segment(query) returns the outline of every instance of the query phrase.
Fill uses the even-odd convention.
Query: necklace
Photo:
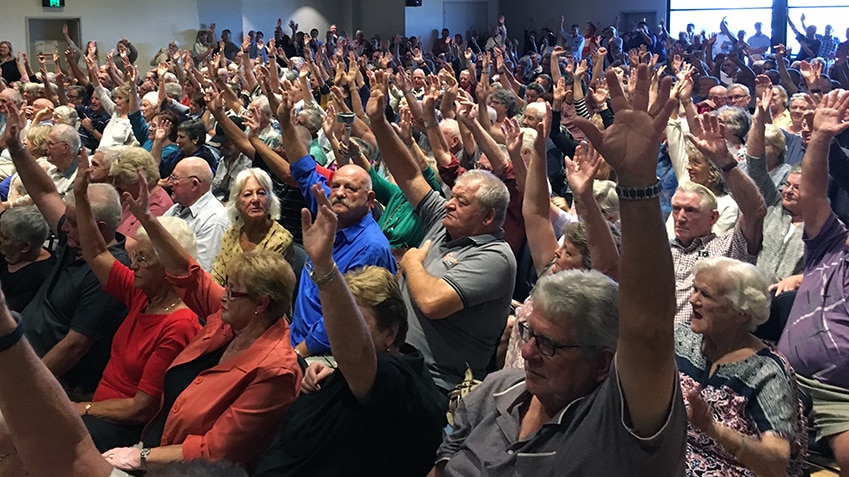
[[[160,314],[164,314],[167,313],[177,305],[177,304],[182,300],[178,297],[174,302],[167,306],[163,308]],[[156,308],[158,307],[154,306],[149,306],[149,308],[157,309]]]

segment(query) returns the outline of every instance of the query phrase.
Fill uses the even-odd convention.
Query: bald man
[[[214,197],[210,190],[213,174],[208,163],[200,157],[187,157],[177,163],[167,181],[172,190],[171,195],[174,205],[163,215],[183,218],[196,234],[198,249],[198,262],[204,270],[211,271],[214,259],[220,250],[222,237],[230,225],[230,220],[223,205]]]
[[[381,266],[395,273],[397,267],[388,241],[370,212],[375,200],[372,182],[367,171],[356,165],[349,164],[338,169],[330,181],[316,172],[316,163],[308,153],[311,136],[305,127],[281,120],[283,145],[289,158],[300,158],[291,163],[291,175],[297,182],[312,214],[316,215],[318,204],[310,189],[315,184],[321,184],[327,194],[338,220],[336,238],[333,251],[333,258],[342,273],[369,265]],[[323,321],[318,287],[314,281],[322,278],[311,276],[312,264],[308,259],[301,276],[299,292],[295,302],[290,334],[292,344],[301,356],[330,355],[330,347]]]

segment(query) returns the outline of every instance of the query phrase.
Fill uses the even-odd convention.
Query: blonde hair
[[[247,288],[250,300],[258,302],[267,297],[270,301],[268,310],[276,316],[281,316],[290,310],[295,286],[295,275],[290,265],[280,253],[268,250],[255,250],[235,256],[226,267],[228,281],[234,281]]]
[[[129,184],[135,184],[139,182],[137,174],[137,168],[143,168],[148,184],[156,184],[160,178],[159,170],[152,155],[147,151],[140,147],[128,147],[119,152],[116,159],[109,165],[109,172],[112,177],[121,182]]]

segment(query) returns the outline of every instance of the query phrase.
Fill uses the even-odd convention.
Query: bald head
[[[208,163],[203,158],[197,157],[188,157],[181,160],[175,168],[175,172],[179,166],[181,172],[185,171],[187,176],[195,176],[200,181],[208,185],[210,184],[213,177],[212,171]]]
[[[185,207],[190,207],[199,199],[210,190],[213,175],[210,167],[204,159],[197,157],[187,157],[178,162],[173,171],[169,179],[169,184],[171,187],[171,195],[174,202]]]

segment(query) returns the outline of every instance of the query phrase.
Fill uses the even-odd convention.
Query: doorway
[[[33,71],[37,72],[39,68],[38,54],[43,53],[45,57],[45,64],[47,71],[54,71],[53,52],[59,52],[60,64],[64,64],[64,51],[69,45],[63,34],[63,26],[68,25],[68,35],[84,55],[85,45],[81,43],[81,37],[80,18],[41,18],[27,17],[27,51],[29,63]]]

